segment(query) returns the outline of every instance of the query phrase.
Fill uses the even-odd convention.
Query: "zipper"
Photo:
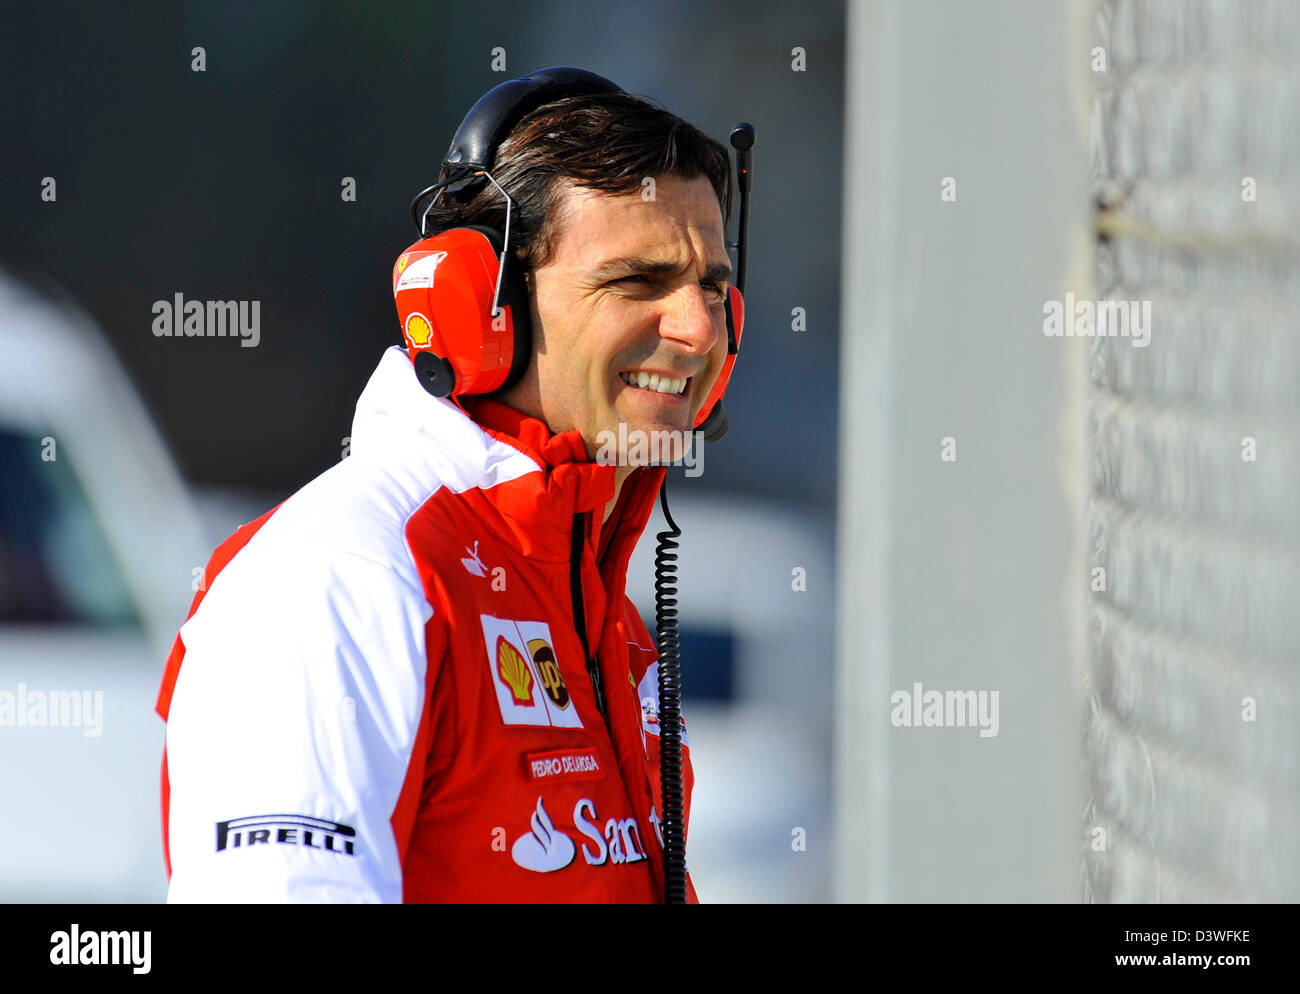
[[[570,580],[574,624],[583,648],[585,664],[592,686],[597,707],[608,728],[610,724],[598,664],[591,654],[586,630],[585,601],[582,590],[581,573],[585,527],[585,513],[574,514],[571,543]]]

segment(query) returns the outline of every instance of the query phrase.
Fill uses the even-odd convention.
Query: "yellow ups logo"
[[[560,709],[567,709],[570,703],[570,697],[557,663],[553,649],[543,638],[528,640],[527,647],[537,668],[542,686],[551,702]]]
[[[510,688],[516,703],[530,706],[533,702],[532,685],[534,681],[527,663],[512,645],[502,636],[498,636],[497,645],[497,671],[501,678]]]

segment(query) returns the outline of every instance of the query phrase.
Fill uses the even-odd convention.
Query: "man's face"
[[[634,439],[633,431],[669,432],[679,443],[690,430],[727,357],[725,304],[731,268],[725,247],[720,207],[710,182],[705,178],[657,177],[652,201],[640,193],[616,195],[565,184],[551,261],[532,272],[534,356],[522,380],[501,396],[506,403],[545,421],[554,433],[580,429],[591,459],[608,438],[619,438],[619,422],[627,424],[624,437]],[[659,376],[659,391],[639,385],[641,373]],[[679,444],[662,459],[673,460],[683,455]],[[626,453],[619,451],[620,466],[626,462]]]

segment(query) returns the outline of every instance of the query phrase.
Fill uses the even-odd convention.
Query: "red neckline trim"
[[[553,434],[543,421],[489,397],[474,395],[457,398],[466,414],[481,427],[497,438],[519,449],[536,461],[541,468],[556,467],[568,463],[591,463],[580,431],[576,429]]]

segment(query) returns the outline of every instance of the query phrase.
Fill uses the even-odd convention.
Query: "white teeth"
[[[665,394],[680,395],[684,391],[688,378],[673,379],[643,372],[631,373],[620,373],[622,380],[632,386]]]

